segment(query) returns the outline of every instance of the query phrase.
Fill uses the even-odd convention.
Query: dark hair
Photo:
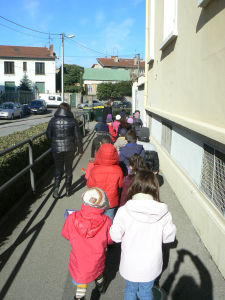
[[[131,200],[134,195],[138,193],[142,193],[151,195],[155,201],[156,201],[160,202],[159,195],[159,185],[157,177],[152,172],[145,170],[139,170],[134,177],[134,179],[131,184],[128,190],[127,195],[127,200]]]
[[[71,108],[69,104],[65,102],[62,102],[59,106],[59,108],[64,109],[70,111],[71,111]]]
[[[125,128],[120,128],[119,133],[119,134],[121,137],[125,137],[127,132],[127,129]]]
[[[112,140],[110,135],[104,135],[102,139],[100,140],[100,144],[103,144],[108,143],[113,144]]]
[[[139,154],[135,154],[131,156],[128,161],[129,161],[129,165],[133,168],[132,169],[131,173],[133,174],[137,172],[137,171],[142,169],[143,170],[147,170],[147,167],[143,158],[143,156],[142,158]]]
[[[136,132],[133,130],[129,130],[126,134],[126,136],[125,137],[128,143],[135,143],[137,140]]]

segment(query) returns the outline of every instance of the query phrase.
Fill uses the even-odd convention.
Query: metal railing
[[[33,167],[44,158],[51,152],[51,148],[50,148],[39,156],[34,160],[33,149],[33,141],[38,138],[46,134],[46,131],[44,131],[40,133],[17,144],[0,152],[0,156],[2,156],[26,144],[28,144],[29,164],[23,169],[2,185],[0,187],[0,193],[8,187],[18,179],[29,171],[30,173],[30,179],[31,189],[34,194],[36,191],[35,179],[34,174]],[[78,113],[74,113],[75,118],[81,117],[82,119],[82,123],[78,126],[82,128],[82,131],[84,137],[85,135],[85,129],[86,123],[90,121],[89,120],[87,114],[88,113]]]

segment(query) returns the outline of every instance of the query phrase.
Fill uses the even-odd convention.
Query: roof
[[[0,57],[20,58],[35,58],[50,59],[54,59],[56,58],[55,54],[51,55],[50,54],[50,50],[46,47],[34,47],[16,46],[0,45]]]
[[[129,81],[130,79],[130,74],[128,70],[115,69],[103,68],[86,68],[84,69],[83,80],[90,80],[109,81]]]
[[[129,59],[120,58],[116,56],[112,56],[111,58],[106,58],[108,57],[102,58],[97,58],[97,61],[104,67],[110,67],[127,68],[137,68],[137,62],[135,65],[135,63],[137,60],[137,58]],[[145,63],[144,61],[140,61],[140,66],[141,68],[145,68]]]

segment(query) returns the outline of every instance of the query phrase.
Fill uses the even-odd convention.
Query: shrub
[[[0,186],[2,185],[19,172],[29,164],[28,143],[0,157]],[[1,199],[0,204],[0,217],[15,204],[20,197],[25,194],[26,191],[30,190],[30,184],[29,172],[28,172],[17,180],[11,185],[2,192],[0,196]],[[0,151],[8,148],[24,140],[32,137],[46,130],[47,126],[47,123],[43,123],[23,131],[14,133],[4,137],[0,137]],[[44,135],[33,141],[33,149],[34,159],[41,155],[45,151],[50,148],[50,144],[46,136]],[[37,178],[41,176],[48,166],[52,165],[52,160],[51,155],[48,155],[40,162],[35,165],[34,169],[35,177]]]

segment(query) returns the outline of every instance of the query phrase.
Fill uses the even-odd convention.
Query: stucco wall
[[[16,60],[8,59],[0,59],[0,88],[3,92],[4,91],[5,81],[13,81],[15,82],[15,86],[19,86],[20,82],[20,81],[23,77],[25,72],[23,70],[23,62],[27,62],[27,71],[26,73],[28,77],[33,83],[38,82],[45,82],[45,90],[46,94],[49,90],[49,93],[55,93],[56,89],[55,61],[53,60],[46,61],[44,60],[38,60],[14,59]],[[4,74],[4,61],[14,61],[14,66],[15,74]],[[45,75],[35,75],[35,62],[44,62],[45,64]]]

